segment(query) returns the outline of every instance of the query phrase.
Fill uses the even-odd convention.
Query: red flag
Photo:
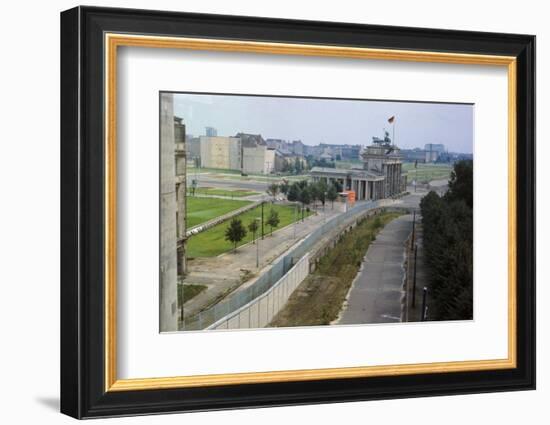
[[[393,116],[389,118],[388,121],[389,123],[393,123],[395,119],[395,116]]]

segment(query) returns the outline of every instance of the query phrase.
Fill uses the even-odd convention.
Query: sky
[[[266,139],[300,140],[307,145],[316,145],[320,143],[370,145],[373,136],[383,137],[385,128],[392,135],[394,130],[388,119],[395,115],[395,144],[402,148],[424,148],[425,143],[443,143],[450,152],[473,153],[473,105],[365,100],[352,100],[233,95],[190,94],[174,93],[175,115],[184,119],[187,134],[195,136],[204,135],[207,126],[216,128],[219,136],[233,136],[239,132],[261,134]]]

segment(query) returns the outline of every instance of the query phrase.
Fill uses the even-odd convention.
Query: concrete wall
[[[242,166],[241,149],[241,142],[239,138],[218,136],[214,137],[200,136],[200,146],[201,166],[203,167],[225,169],[241,170]]]
[[[175,130],[175,136],[176,140],[174,153],[175,163],[175,175],[176,205],[177,239],[178,243],[177,250],[177,272],[178,278],[186,275],[186,187],[187,150],[186,147],[186,127],[183,122],[176,119]]]
[[[184,142],[175,144],[175,172],[176,176],[186,176],[186,146]]]
[[[186,155],[188,159],[199,158],[200,158],[200,138],[196,137],[195,138],[191,138],[186,140]]]
[[[266,172],[266,146],[256,146],[254,147],[243,147],[242,152],[242,171],[245,173],[253,173],[258,174]]]
[[[226,221],[247,211],[257,207],[259,205],[261,205],[261,201],[257,201],[252,203],[238,209],[225,214],[200,224],[187,229],[186,234],[187,237],[197,234]]]
[[[176,212],[177,208],[176,199],[174,143],[174,127],[173,94],[163,93],[160,100],[161,104],[160,119],[160,204],[160,256],[159,261],[160,271],[160,299],[159,303],[160,315],[160,332],[177,331],[177,233]]]
[[[265,154],[265,169],[264,173],[267,174],[278,171],[282,168],[277,169],[277,164],[278,166],[276,151],[273,149],[266,149]],[[280,160],[279,162],[279,167],[280,165]]]
[[[234,312],[222,318],[206,329],[212,330],[217,329],[230,329],[261,328],[267,326],[275,316],[284,306],[290,296],[302,281],[306,278],[309,273],[309,256],[306,254],[272,287],[263,294]]]

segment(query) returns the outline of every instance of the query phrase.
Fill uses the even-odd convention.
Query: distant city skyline
[[[215,127],[219,136],[233,136],[240,132],[261,135],[265,139],[301,140],[305,145],[331,144],[370,145],[373,136],[384,137],[384,128],[392,138],[393,124],[388,122],[389,117],[395,116],[395,144],[403,149],[422,148],[429,143],[444,144],[448,152],[473,153],[473,105],[370,100],[353,100],[231,95],[218,95],[174,93],[174,114],[184,119],[187,133],[196,136],[205,135],[205,127]]]

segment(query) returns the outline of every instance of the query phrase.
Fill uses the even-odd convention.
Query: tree
[[[280,185],[280,192],[284,194],[285,195],[287,195],[289,190],[290,185],[289,184],[287,180],[283,179],[282,183]]]
[[[313,168],[315,160],[314,159],[312,155],[308,155],[305,157],[307,168],[309,169]]]
[[[267,190],[266,191],[267,193],[275,199],[275,198],[279,192],[280,188],[278,184],[274,183],[273,183],[269,185]]]
[[[454,163],[453,170],[451,173],[451,177],[448,183],[449,189],[445,196],[449,201],[462,200],[467,204],[469,208],[473,208],[473,161],[469,160],[461,160]]]
[[[297,186],[301,189],[303,189],[308,186],[308,181],[304,179],[305,180],[300,180],[296,182]]]
[[[237,245],[246,236],[247,232],[243,225],[241,220],[235,217],[231,221],[225,232],[225,240],[229,241],[234,244],[234,251],[236,251]]]
[[[300,189],[298,200],[301,202],[302,206],[302,222],[304,219],[304,210],[305,206],[310,204],[311,200],[310,187],[308,186],[306,181],[306,185],[301,191]]]
[[[254,219],[248,225],[248,229],[253,235],[253,244],[255,244],[256,234],[259,228],[258,220]]]
[[[299,198],[301,189],[299,185],[296,182],[291,185],[290,186],[287,193],[287,197],[288,201],[294,202],[299,201]]]
[[[320,199],[319,189],[318,184],[314,183],[309,185],[309,190],[310,198],[311,202],[315,205],[316,201]]]
[[[299,157],[295,157],[294,166],[295,172],[296,174],[300,174],[303,168],[302,163]]]
[[[277,211],[271,208],[270,213],[267,222],[267,223],[270,227],[270,232],[272,236],[273,228],[274,226],[275,228],[279,225],[280,221],[279,216]]]
[[[336,166],[335,162],[331,161],[328,161],[324,158],[320,158],[322,159],[312,159],[312,164],[310,168],[313,167],[333,168],[337,167]]]
[[[339,181],[335,180],[333,183],[334,186],[337,192],[341,192],[343,191],[343,187],[341,183]]]
[[[420,203],[422,215],[423,233],[423,243],[426,261],[428,268],[431,299],[430,318],[434,320],[464,320],[473,318],[473,214],[472,209],[469,205],[471,190],[468,190],[468,180],[471,186],[471,174],[467,171],[468,165],[461,164],[459,170],[451,177],[454,187],[452,192],[441,197],[432,191],[425,196]]]
[[[328,188],[326,197],[331,203],[331,208],[333,208],[334,201],[337,199],[338,195],[337,189],[336,188],[334,184],[330,184]]]
[[[324,208],[326,200],[327,194],[327,192],[328,188],[326,183],[324,180],[320,180],[320,181],[316,183],[317,190],[316,188],[317,196],[317,198],[321,203]]]
[[[294,164],[292,161],[288,160],[285,159],[284,164],[283,171],[287,172],[291,174],[294,174],[295,168],[294,169]]]

